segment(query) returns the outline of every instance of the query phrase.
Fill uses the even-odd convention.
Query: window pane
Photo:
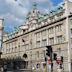
[[[47,44],[47,40],[45,39],[43,40],[42,41],[42,46],[46,46]]]
[[[57,36],[57,43],[62,43],[62,34],[61,36]]]
[[[71,30],[71,35],[72,33],[72,28]]]
[[[49,45],[55,44],[54,43],[54,37],[50,38],[49,39]]]
[[[53,27],[49,28],[49,34],[53,34],[54,32]]]
[[[36,43],[36,47],[40,47],[40,41],[37,41]]]
[[[60,24],[56,26],[56,30],[57,32],[62,31],[62,24]]]

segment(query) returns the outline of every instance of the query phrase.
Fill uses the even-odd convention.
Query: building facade
[[[33,9],[28,13],[25,23],[15,30],[15,31],[4,35],[3,42],[3,46],[2,50],[3,54],[2,53],[2,58],[11,60],[22,59],[24,61],[26,61],[26,63],[20,63],[27,66],[26,67],[29,69],[33,69],[37,71],[37,72],[43,70],[43,67],[45,63],[46,50],[46,46],[51,45],[54,53],[57,53],[58,56],[63,56],[63,67],[64,71],[66,71],[70,72],[71,68],[71,63],[72,57],[70,56],[72,56],[71,52],[72,48],[71,46],[72,42],[72,14],[72,2],[66,1],[64,1],[54,12],[54,10],[49,12],[48,14],[43,14],[36,8],[36,4],[34,4]],[[25,53],[27,55],[26,57],[28,58],[24,58]],[[58,66],[53,66],[56,68],[54,68],[56,71],[57,67]],[[56,62],[55,65],[57,65]],[[21,66],[23,67],[25,66]]]

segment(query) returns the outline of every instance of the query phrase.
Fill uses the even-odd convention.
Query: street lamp
[[[4,20],[1,16],[0,19],[0,70],[2,67],[1,63],[2,64],[1,54],[2,56],[2,51],[3,39],[3,28],[4,30],[3,23]]]

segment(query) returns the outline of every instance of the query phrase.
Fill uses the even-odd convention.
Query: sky
[[[8,32],[12,32],[11,31],[15,29],[13,28],[20,26],[22,23],[23,25],[28,12],[31,11],[33,3],[36,2],[38,6],[37,5],[38,9],[45,11],[43,12],[50,12],[48,11],[53,9],[60,4],[63,0],[0,0],[0,17],[1,15],[4,19],[4,24],[3,22],[4,27],[4,31]]]

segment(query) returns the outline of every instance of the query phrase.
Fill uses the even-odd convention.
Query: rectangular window
[[[13,43],[13,48],[15,48],[15,40]]]
[[[49,39],[49,45],[53,45],[54,43],[54,37],[50,38]]]
[[[46,53],[44,49],[42,52],[43,54],[43,56],[44,58]]]
[[[12,43],[10,43],[10,48],[12,48]]]
[[[21,45],[23,46],[18,49],[21,51],[25,51],[26,49],[25,50],[26,46],[25,45]]]
[[[62,34],[61,36],[57,36],[57,43],[62,43]]]
[[[39,58],[39,51],[36,52],[37,58]]]
[[[49,30],[49,34],[53,34],[54,32],[53,27],[52,27],[47,30]]]
[[[43,40],[42,41],[42,46],[46,46],[47,44],[47,40],[45,39]]]
[[[8,51],[10,47],[10,44],[8,42],[6,45],[6,53],[10,52]]]
[[[42,36],[46,36],[46,30],[43,30],[41,33]]]
[[[72,28],[71,30],[71,35],[72,33]]]
[[[41,35],[42,39],[45,39],[47,35],[46,30],[42,30],[44,31],[41,31]]]
[[[40,38],[40,32],[39,32],[37,33],[36,34],[36,38]]]
[[[15,47],[15,52],[17,52],[17,47]]]
[[[6,53],[8,53],[8,49],[6,49]]]
[[[32,59],[32,50],[30,53],[30,59]]]
[[[56,32],[58,32],[62,31],[62,24],[60,24],[56,26]]]
[[[40,41],[36,41],[36,47],[40,47]]]
[[[29,48],[29,45],[27,43],[25,46],[26,50],[30,49]]]
[[[72,43],[72,37],[71,39],[71,45]]]

